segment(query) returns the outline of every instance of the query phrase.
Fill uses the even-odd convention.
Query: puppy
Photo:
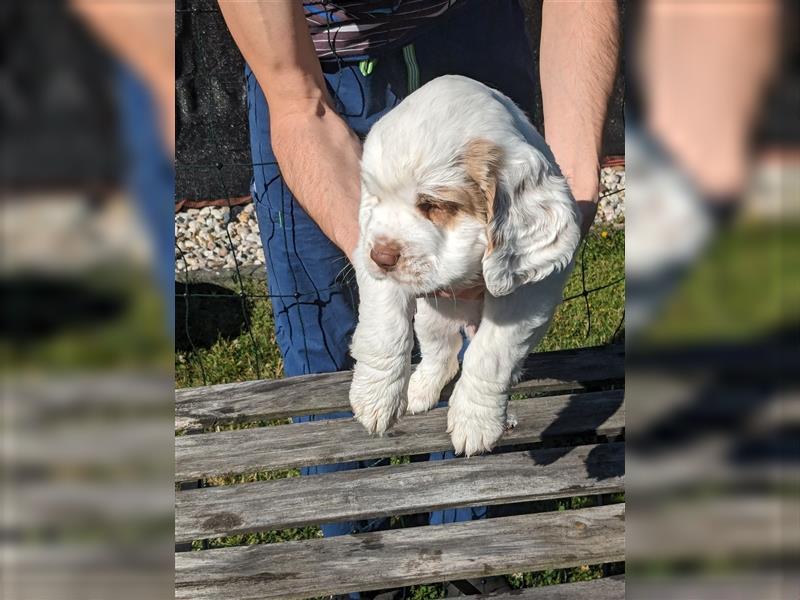
[[[546,143],[517,106],[504,95],[476,81],[460,76],[442,76],[419,88],[374,125],[364,143],[361,170],[360,241],[353,260],[360,292],[359,318],[351,348],[356,364],[349,396],[354,415],[370,433],[383,434],[404,412],[419,413],[435,407],[444,386],[457,374],[462,329],[473,336],[463,359],[463,370],[449,401],[448,429],[456,453],[470,455],[491,450],[511,420],[507,412],[508,394],[526,356],[545,334],[560,299],[580,237],[580,220],[575,203]],[[487,292],[481,302],[436,297],[434,292],[475,285],[484,282]],[[423,358],[415,370],[411,372],[412,320]]]

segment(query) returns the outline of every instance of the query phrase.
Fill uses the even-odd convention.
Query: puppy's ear
[[[503,159],[502,149],[490,141],[482,139],[476,139],[469,142],[465,147],[461,158],[468,176],[477,191],[473,196],[475,200],[475,212],[483,217],[486,222],[491,222],[500,171]],[[490,237],[489,242],[490,248],[492,243]]]
[[[580,218],[576,204],[563,177],[541,152],[526,144],[514,149],[514,156],[503,155],[499,148],[483,140],[476,140],[469,145],[465,155],[473,160],[466,160],[468,174],[480,188],[487,200],[488,247],[483,260],[483,273],[487,289],[493,296],[507,295],[522,285],[540,280],[569,266],[580,239]]]

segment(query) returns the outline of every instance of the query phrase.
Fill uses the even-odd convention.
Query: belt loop
[[[420,85],[419,70],[416,58],[414,44],[409,44],[403,47],[403,54],[406,66],[407,73],[408,91],[409,94],[418,89]]]

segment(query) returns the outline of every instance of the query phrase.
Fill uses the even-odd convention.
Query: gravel
[[[625,170],[621,168],[602,168],[600,182],[600,198],[594,223],[594,227],[609,227],[620,228],[624,227],[625,213],[624,209],[625,189]]]
[[[217,272],[236,269],[237,261],[240,266],[254,266],[263,265],[265,261],[253,203],[240,207],[207,207],[179,212],[175,216],[175,271],[179,274],[189,271],[205,270]]]
[[[237,260],[240,267],[251,267],[263,265],[265,260],[253,203],[244,206],[230,207],[207,207],[200,209],[189,209],[175,214],[175,270],[178,275],[189,271],[202,271],[221,272],[236,269]],[[600,199],[594,226],[620,228],[624,226],[625,169],[611,167],[601,171]]]

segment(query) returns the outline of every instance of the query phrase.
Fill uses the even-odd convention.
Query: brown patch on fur
[[[448,188],[443,188],[436,192],[444,197],[450,199],[459,205],[462,212],[471,216],[484,223],[487,223],[487,210],[488,206],[486,198],[482,191],[474,181],[470,181],[463,186]]]
[[[423,214],[427,218],[439,226],[447,228],[455,228],[462,217],[467,216],[473,217],[483,223],[487,223],[487,203],[485,197],[475,183],[469,182],[463,186],[441,187],[434,189],[432,195],[426,194],[420,194],[417,199],[417,207]]]
[[[494,214],[494,202],[496,195],[497,181],[503,157],[502,149],[491,141],[478,138],[466,143],[462,157],[465,169],[472,183],[479,192],[479,196],[473,194],[473,203],[480,205],[483,209],[478,213],[484,216],[483,221],[488,224],[492,221]],[[494,243],[493,236],[488,236],[488,252],[493,251]]]
[[[446,228],[455,228],[462,216],[470,216],[488,225],[493,215],[493,204],[496,191],[497,176],[502,158],[502,153],[499,147],[492,143],[481,139],[476,139],[466,145],[460,159],[467,173],[467,181],[462,185],[435,188],[431,194],[420,194],[417,198],[417,207],[423,215],[438,226]],[[492,245],[490,240],[490,250]]]

